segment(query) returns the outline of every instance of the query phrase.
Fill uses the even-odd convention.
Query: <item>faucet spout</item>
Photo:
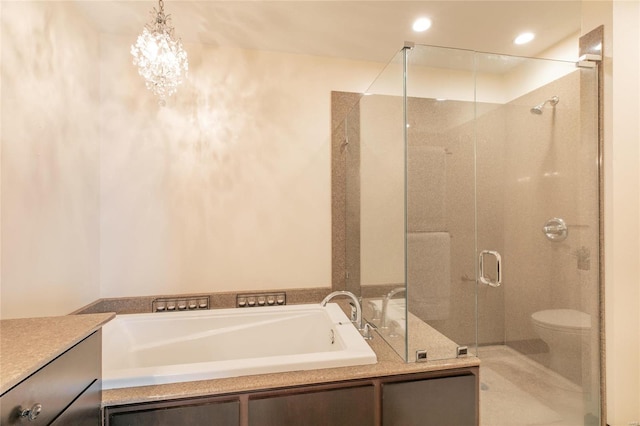
[[[405,287],[397,287],[388,292],[384,298],[382,303],[381,324],[381,328],[388,328],[387,321],[387,315],[388,305],[391,298],[398,293],[407,291]]]
[[[347,296],[352,300],[356,310],[356,317],[355,321],[353,321],[359,331],[363,329],[362,324],[362,311],[360,303],[357,297],[352,293],[348,291],[334,291],[324,298],[320,305],[323,307],[325,307],[327,303],[335,297],[340,296]]]

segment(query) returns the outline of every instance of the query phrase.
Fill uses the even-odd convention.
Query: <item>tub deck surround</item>
[[[460,369],[480,366],[479,358],[471,356],[415,363],[405,363],[389,345],[374,331],[375,338],[367,342],[377,355],[377,364],[264,374],[198,381],[103,390],[103,407],[118,405],[195,397],[231,394],[250,391],[278,389],[300,386],[339,382],[415,373]],[[410,316],[410,330],[421,336],[422,341],[429,344],[426,349],[435,354],[445,353],[449,354],[454,343],[420,320]]]
[[[210,309],[236,308],[236,295],[262,293],[277,293],[282,292],[286,293],[287,305],[305,304],[314,303],[320,303],[324,297],[333,290],[329,287],[316,287],[318,288],[296,289],[291,289],[257,290],[242,292],[228,292],[185,294],[175,294],[131,297],[115,298],[105,298],[99,299],[71,313],[74,314],[87,314],[105,312],[115,312],[118,314],[130,314],[147,313],[152,312],[152,301],[158,298],[192,298],[195,296],[209,296],[210,304]]]
[[[29,376],[74,345],[78,343],[115,317],[115,313],[101,313],[95,314],[17,319],[0,320],[0,394],[4,393]]]

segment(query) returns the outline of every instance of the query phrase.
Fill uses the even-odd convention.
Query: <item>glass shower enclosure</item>
[[[597,425],[600,417],[599,204],[597,69],[570,62],[525,58],[421,45],[408,45],[397,54],[365,94],[361,94],[336,130],[342,139],[341,152],[346,166],[345,209],[345,287],[362,296],[365,317],[406,362],[476,356],[481,360],[481,423],[487,426],[533,424]]]

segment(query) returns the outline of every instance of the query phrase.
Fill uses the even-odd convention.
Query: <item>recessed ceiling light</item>
[[[414,31],[419,32],[423,32],[430,28],[432,23],[430,19],[425,17],[423,17],[415,20],[412,27]]]
[[[519,35],[514,39],[514,43],[520,45],[528,43],[534,39],[535,35],[534,34],[530,32],[525,32],[527,33],[522,33]]]

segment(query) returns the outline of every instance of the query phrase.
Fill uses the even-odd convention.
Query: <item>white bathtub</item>
[[[324,309],[319,305],[299,305],[235,309],[120,315],[103,327],[103,389],[130,387],[289,371],[373,364],[377,361],[375,354],[337,304],[330,303]]]

